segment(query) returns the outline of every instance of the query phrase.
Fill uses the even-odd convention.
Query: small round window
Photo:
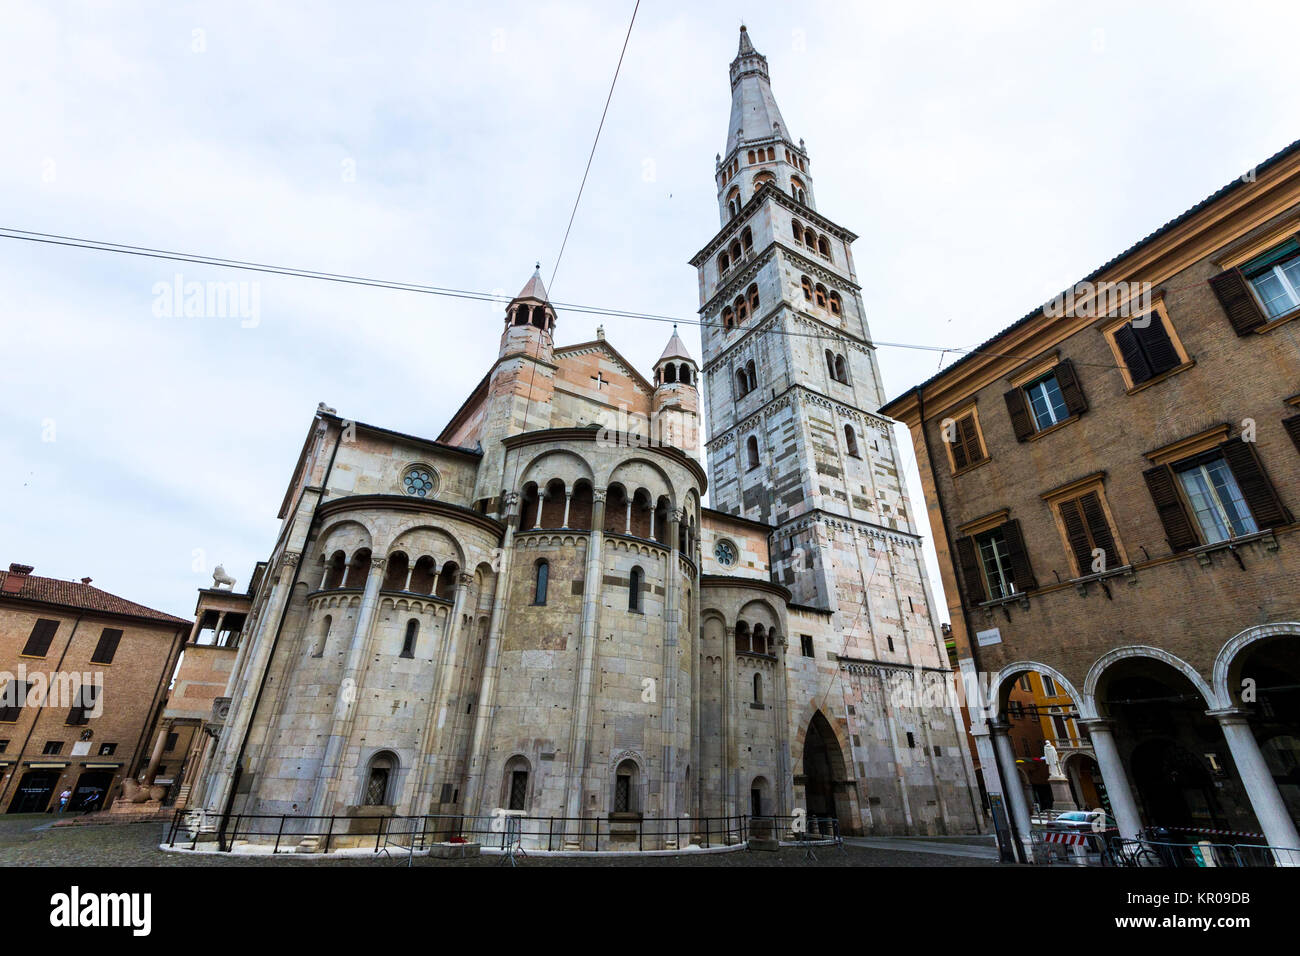
[[[438,478],[436,471],[425,465],[416,465],[407,469],[403,476],[403,487],[405,494],[422,498],[432,498],[436,495]]]
[[[737,559],[737,555],[735,545],[731,542],[727,540],[720,540],[715,547],[715,557],[718,563],[723,566],[729,567],[735,564]]]

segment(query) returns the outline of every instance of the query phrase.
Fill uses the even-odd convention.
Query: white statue
[[[1051,741],[1045,741],[1043,755],[1047,765],[1049,777],[1054,778],[1063,777],[1062,770],[1057,750]]]
[[[227,574],[222,566],[218,564],[213,573],[214,589],[221,589],[223,584],[228,589],[232,591],[236,582],[235,579]]]

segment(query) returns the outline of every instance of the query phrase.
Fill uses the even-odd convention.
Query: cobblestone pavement
[[[271,858],[234,857],[225,855],[168,853],[158,849],[166,824],[154,823],[53,827],[54,817],[47,815],[0,816],[0,866],[407,866],[405,857],[324,860],[286,854]],[[572,858],[535,856],[518,861],[520,866],[641,866],[664,867],[728,866],[886,866],[935,867],[996,865],[995,860],[944,854],[938,844],[934,853],[874,846],[817,847],[814,860],[808,860],[803,849],[786,848],[776,852],[740,852],[659,857],[594,857]],[[415,857],[414,866],[497,866],[500,859],[494,855],[453,862]]]

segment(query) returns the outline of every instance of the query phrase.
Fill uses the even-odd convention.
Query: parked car
[[[1113,817],[1101,810],[1080,810],[1062,813],[1051,822],[1050,828],[1057,829],[1102,833],[1117,831],[1117,825]]]

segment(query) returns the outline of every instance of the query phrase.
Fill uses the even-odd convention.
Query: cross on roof
[[[597,375],[591,377],[591,379],[597,383],[597,389],[600,390],[604,384],[609,384],[608,380],[603,379],[602,372],[598,370]]]

